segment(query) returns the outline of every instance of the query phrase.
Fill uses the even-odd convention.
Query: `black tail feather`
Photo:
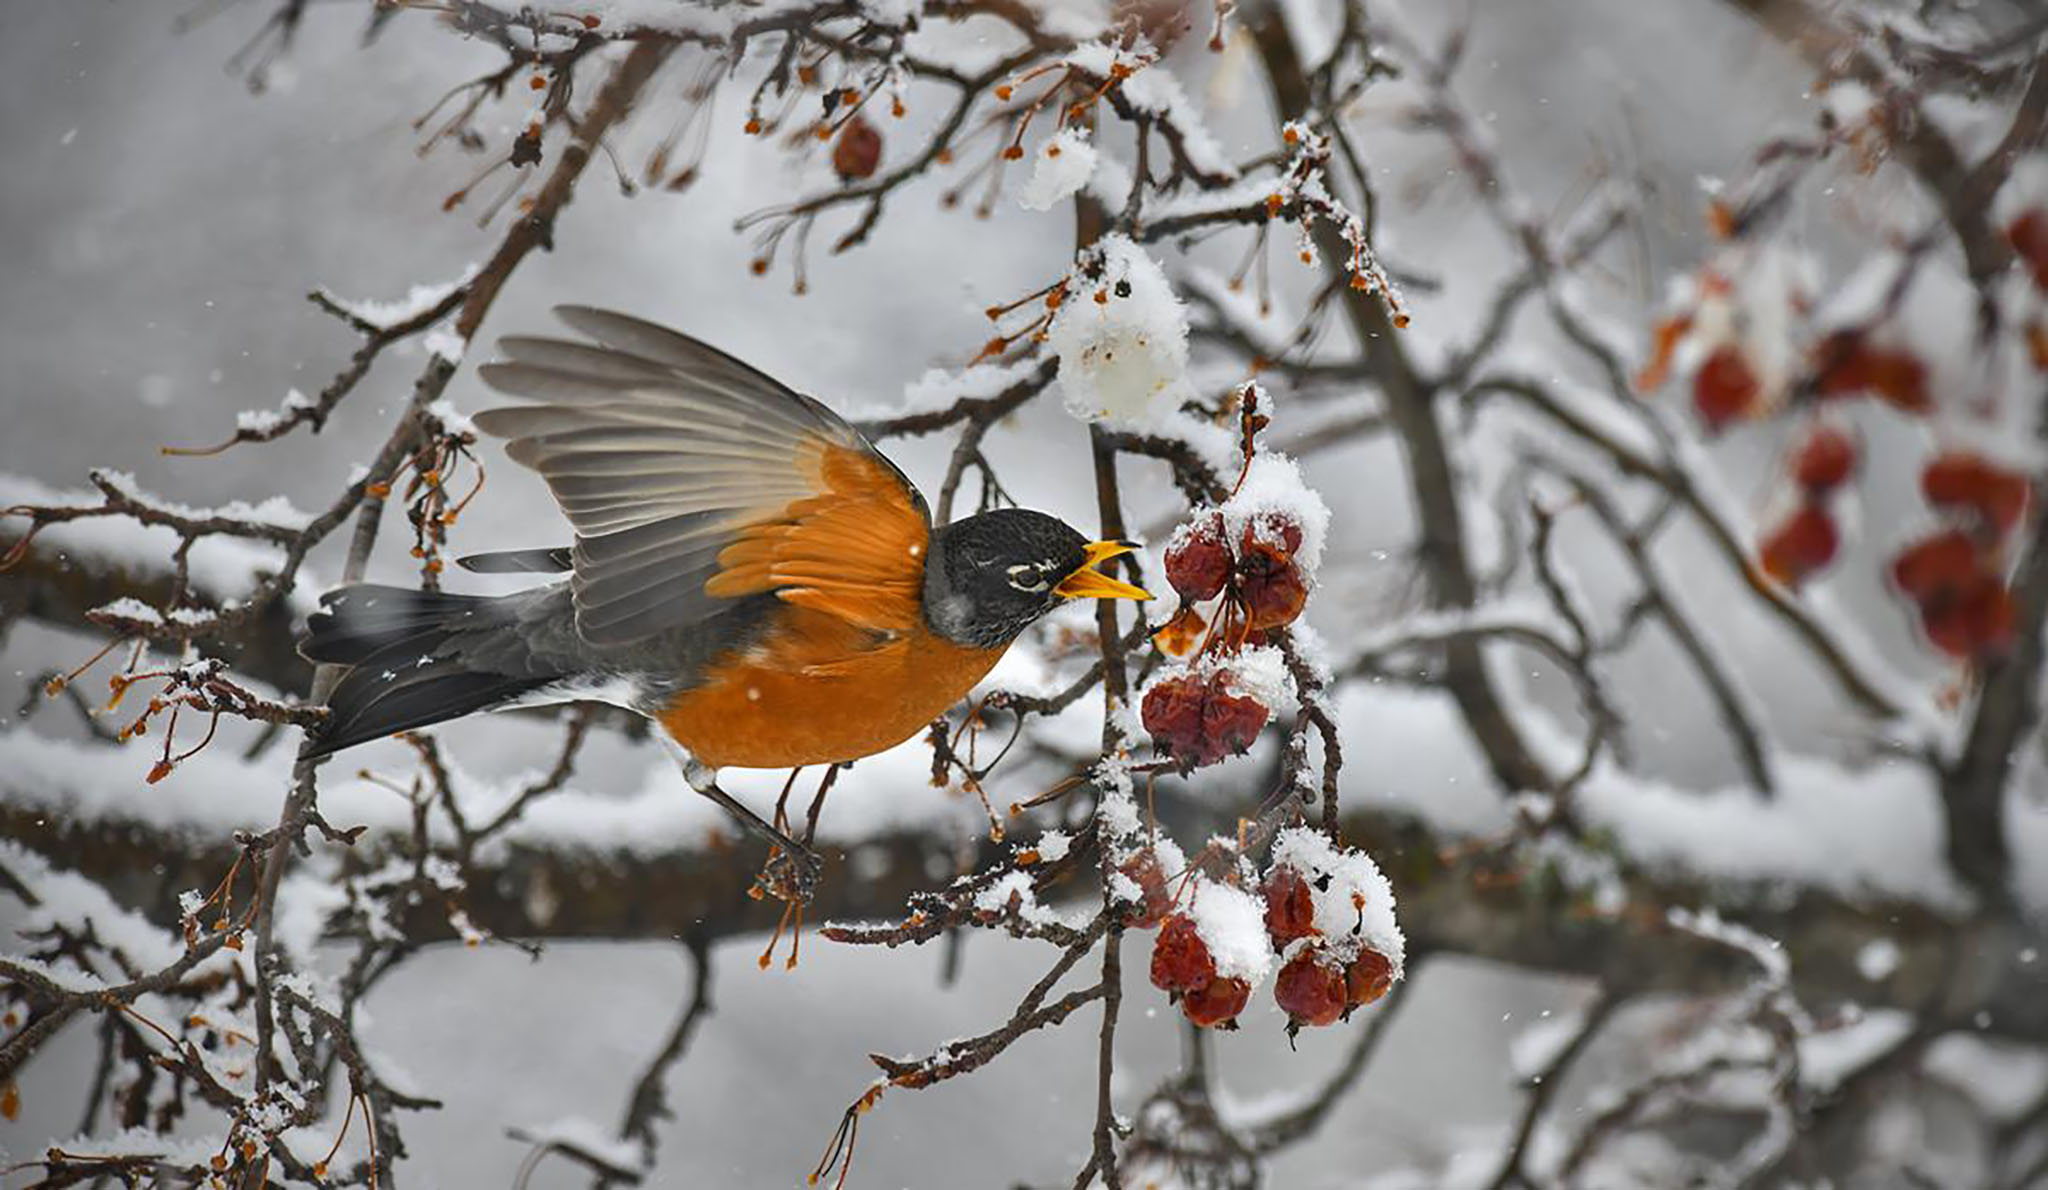
[[[432,725],[506,702],[554,682],[557,676],[523,663],[523,649],[506,647],[513,626],[496,599],[364,584],[345,588],[323,597],[321,610],[310,617],[300,652],[311,660],[350,666],[328,701],[329,719],[315,734],[306,755],[318,757],[402,731]],[[492,665],[480,667],[477,657],[490,656]]]

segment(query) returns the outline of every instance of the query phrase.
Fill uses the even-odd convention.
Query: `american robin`
[[[479,573],[568,573],[567,580],[496,598],[361,584],[327,593],[300,649],[311,660],[348,666],[308,754],[315,756],[485,709],[587,698],[617,704],[652,720],[679,751],[689,783],[795,856],[801,849],[716,786],[719,767],[786,768],[853,761],[906,741],[971,690],[1029,624],[1070,598],[1149,599],[1145,590],[1102,573],[1097,565],[1135,548],[1129,541],[1091,541],[1057,518],[1027,509],[996,509],[934,528],[926,502],[903,474],[842,417],[736,359],[684,335],[616,312],[562,306],[557,315],[590,341],[510,336],[479,374],[496,390],[531,402],[478,413],[477,426],[506,440],[509,457],[541,474],[575,531],[574,546],[482,554],[458,562]]]

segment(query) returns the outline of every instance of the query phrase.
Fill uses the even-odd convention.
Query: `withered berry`
[[[1694,381],[1694,401],[1697,412],[1710,430],[1717,431],[1751,413],[1762,391],[1756,374],[1740,350],[1733,345],[1724,345],[1716,350],[1701,367]]]
[[[1151,980],[1155,987],[1168,992],[1192,992],[1205,987],[1215,978],[1214,962],[1192,919],[1184,914],[1175,913],[1165,919],[1155,939],[1150,971]]]
[[[1119,870],[1137,885],[1141,894],[1138,906],[1126,912],[1125,924],[1131,928],[1149,929],[1158,926],[1173,906],[1173,899],[1167,888],[1166,876],[1155,850],[1149,847],[1130,856],[1119,866]]]
[[[1283,626],[1300,617],[1308,598],[1307,581],[1291,554],[1265,540],[1249,540],[1238,566],[1238,582],[1251,631],[1259,631]]]
[[[1261,889],[1265,905],[1264,920],[1269,937],[1276,950],[1295,940],[1315,933],[1313,895],[1307,880],[1294,867],[1278,866],[1269,873]]]
[[[1141,705],[1141,718],[1157,747],[1187,769],[1213,764],[1227,756],[1243,752],[1254,742],[1270,716],[1270,709],[1256,699],[1229,692],[1220,673],[1182,674],[1160,679],[1147,689]]]
[[[1856,444],[1848,433],[1838,428],[1823,425],[1816,427],[1794,453],[1792,460],[1792,472],[1796,481],[1810,493],[1823,494],[1833,491],[1847,481],[1854,469],[1857,459]]]
[[[856,115],[844,126],[832,155],[832,164],[841,181],[850,182],[871,177],[879,165],[882,151],[882,140],[878,131],[862,115]]]
[[[1764,571],[1779,582],[1789,585],[1796,585],[1831,562],[1839,549],[1839,532],[1832,517],[1824,507],[1808,503],[1800,508],[1763,541],[1760,548],[1760,561]]]
[[[1224,535],[1221,515],[1212,511],[1177,533],[1166,552],[1164,560],[1168,582],[1186,600],[1196,602],[1213,598],[1222,591],[1230,577],[1233,563]]]
[[[1296,1025],[1325,1026],[1335,1022],[1347,1008],[1346,974],[1324,965],[1313,948],[1302,952],[1284,966],[1277,977],[1274,992],[1276,1002]]]
[[[1231,1026],[1249,1000],[1250,986],[1242,979],[1216,977],[1200,988],[1190,992],[1181,999],[1181,1008],[1187,1019],[1200,1028]]]
[[[1393,982],[1392,964],[1385,956],[1369,948],[1360,952],[1346,971],[1347,1008],[1355,1008],[1373,1003],[1386,994]]]

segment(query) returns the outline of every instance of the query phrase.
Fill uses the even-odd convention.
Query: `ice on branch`
[[[1070,124],[1045,141],[1037,150],[1032,174],[1019,197],[1019,203],[1028,210],[1047,211],[1070,198],[1085,186],[1095,170],[1099,155],[1085,129]]]
[[[1159,265],[1127,236],[1109,235],[1088,252],[1069,284],[1069,292],[1047,330],[1049,347],[1059,358],[1058,377],[1068,410],[1084,420],[1136,427],[1153,425],[1176,408],[1187,393],[1188,331],[1185,310]]]

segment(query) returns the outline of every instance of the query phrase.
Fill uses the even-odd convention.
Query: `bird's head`
[[[936,531],[926,567],[926,616],[932,628],[953,642],[988,649],[1008,644],[1032,622],[1067,600],[1082,598],[1150,599],[1146,590],[1101,573],[1098,564],[1137,548],[1133,542],[1091,541],[1056,517],[1023,509],[999,509],[959,520]]]

